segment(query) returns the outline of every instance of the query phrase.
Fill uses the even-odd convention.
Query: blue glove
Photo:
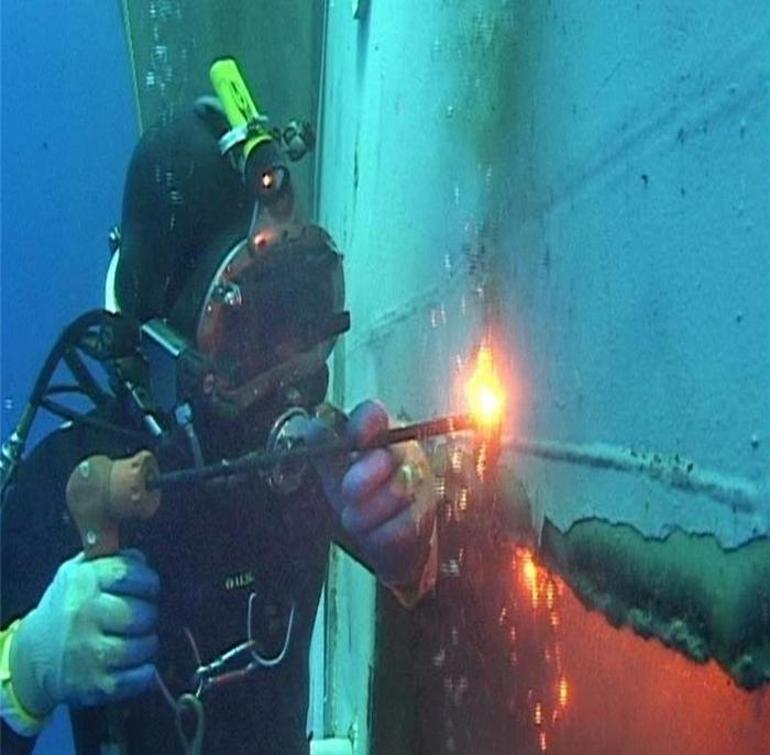
[[[11,646],[10,669],[13,688],[22,707],[30,714],[42,719],[56,704],[97,705],[137,694],[147,688],[154,680],[155,670],[153,663],[158,641],[154,631],[157,615],[155,601],[159,588],[159,580],[155,572],[147,566],[143,554],[134,550],[126,550],[119,555],[86,561],[82,553],[61,565],[37,607],[22,619]]]
[[[357,553],[377,574],[383,582],[393,586],[408,585],[420,579],[429,554],[435,516],[435,483],[425,456],[419,444],[413,441],[394,446],[362,452],[352,457],[316,457],[314,463],[328,499]],[[361,404],[353,411],[345,428],[346,439],[360,448],[389,428],[389,416],[378,402],[368,401]],[[311,422],[306,442],[311,445],[331,440],[335,435],[326,423],[316,419]]]

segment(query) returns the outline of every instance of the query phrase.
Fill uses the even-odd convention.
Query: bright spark
[[[501,422],[505,404],[505,393],[502,383],[494,365],[492,349],[487,345],[482,345],[478,353],[475,369],[466,386],[466,394],[471,414],[479,424],[487,428],[495,428]]]

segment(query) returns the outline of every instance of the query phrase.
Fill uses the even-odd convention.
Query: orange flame
[[[466,385],[466,394],[471,415],[482,426],[488,429],[494,429],[501,423],[505,404],[505,393],[502,383],[494,364],[492,349],[487,345],[482,345],[479,350],[474,371]]]

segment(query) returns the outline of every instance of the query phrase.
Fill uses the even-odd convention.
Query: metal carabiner
[[[261,668],[272,668],[280,664],[286,656],[292,634],[295,615],[295,603],[292,601],[286,633],[282,647],[279,653],[272,657],[264,657],[256,651],[257,641],[253,636],[252,628],[253,605],[257,595],[252,592],[249,598],[247,621],[247,640],[234,647],[217,657],[208,664],[200,664],[193,675],[193,683],[196,688],[195,697],[199,698],[210,688],[242,679]],[[227,670],[227,666],[244,654],[248,654],[251,660],[243,667]]]

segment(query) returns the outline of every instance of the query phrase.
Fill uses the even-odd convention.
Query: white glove
[[[127,550],[118,555],[86,561],[82,553],[62,564],[37,607],[24,617],[14,636],[10,651],[10,671],[14,691],[22,707],[32,715],[41,718],[58,704],[97,705],[138,694],[152,684],[155,674],[153,662],[158,642],[154,631],[157,615],[155,601],[159,588],[159,579],[138,550]]]

